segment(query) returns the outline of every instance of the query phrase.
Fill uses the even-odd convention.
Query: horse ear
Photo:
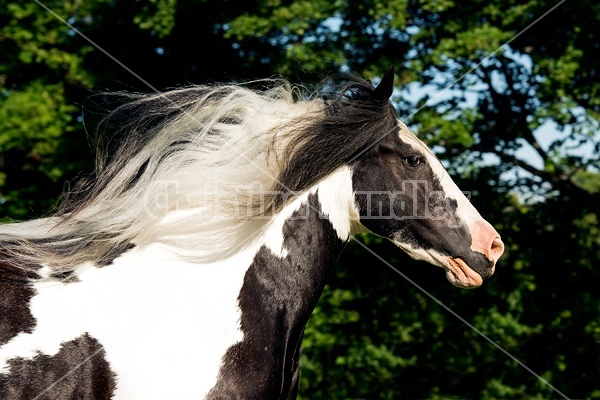
[[[388,100],[391,96],[393,92],[394,76],[394,66],[390,66],[386,71],[379,84],[375,89],[373,93],[373,98],[380,100]]]

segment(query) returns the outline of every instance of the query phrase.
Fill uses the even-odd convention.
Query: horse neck
[[[244,334],[243,340],[230,348],[222,359],[223,363],[217,383],[207,398],[288,398],[288,393],[294,393],[297,383],[301,341],[304,328],[324,288],[327,278],[331,275],[336,260],[352,232],[353,195],[350,169],[341,169],[307,192],[303,193],[282,209],[270,222],[261,238],[261,243],[244,275],[243,282],[237,298],[240,315],[239,319],[241,330]],[[238,360],[252,360],[254,381],[251,390],[257,391],[250,394],[244,392],[248,387],[246,366]]]
[[[258,251],[246,277],[263,275],[287,283],[277,286],[284,289],[280,299],[292,303],[299,301],[310,308],[302,311],[311,311],[319,297],[327,278],[331,274],[334,265],[345,244],[357,229],[358,212],[354,203],[354,195],[352,189],[352,174],[349,168],[343,167],[287,205],[269,224],[262,239],[263,244]]]

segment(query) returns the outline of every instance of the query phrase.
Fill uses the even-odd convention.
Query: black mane
[[[278,178],[279,190],[284,193],[295,193],[309,188],[338,168],[348,163],[387,134],[396,130],[397,124],[396,111],[388,99],[377,98],[374,86],[369,82],[354,76],[346,76],[336,83],[325,82],[319,95],[325,103],[325,112],[322,117],[313,121],[299,121],[301,134],[295,133],[285,153],[284,168]]]

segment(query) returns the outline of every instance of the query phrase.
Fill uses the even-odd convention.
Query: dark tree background
[[[100,92],[120,90],[146,92],[154,90],[129,71],[159,90],[189,84],[222,81],[242,81],[279,75],[310,86],[328,72],[353,71],[375,81],[389,65],[397,66],[395,101],[402,119],[432,146],[480,211],[503,235],[507,248],[495,276],[476,291],[464,291],[451,287],[438,269],[412,261],[393,246],[369,235],[358,239],[544,379],[537,378],[355,242],[348,247],[305,332],[300,396],[305,399],[396,398],[441,399],[600,398],[600,324],[598,299],[600,247],[598,216],[600,209],[600,3],[589,0],[470,1],[436,0],[258,0],[139,0],[43,1],[53,14],[34,0],[0,3],[0,218],[17,220],[47,215],[69,181],[92,169],[93,155],[89,143]],[[95,42],[95,46],[76,33],[76,29]]]

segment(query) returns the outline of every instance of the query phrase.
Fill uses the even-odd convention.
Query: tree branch
[[[555,175],[548,172],[540,170],[513,155],[499,152],[498,155],[502,161],[506,162],[511,163],[540,178],[545,181],[551,183],[556,179]]]
[[[563,194],[568,194],[582,198],[595,199],[600,199],[600,193],[591,193],[575,184],[572,180],[572,175],[561,170],[554,173],[540,170],[513,155],[499,152],[495,154],[504,162],[511,163],[536,176],[549,183]]]
[[[533,147],[543,160],[545,164],[549,158],[547,153],[541,146],[533,134],[532,130],[529,127],[525,120],[527,108],[526,103],[528,98],[522,92],[518,92],[515,88],[516,88],[514,77],[511,73],[507,64],[501,61],[501,69],[506,81],[508,88],[509,88],[511,100],[514,101],[521,111],[519,117],[522,121],[521,125],[523,129],[522,134],[525,141]]]

